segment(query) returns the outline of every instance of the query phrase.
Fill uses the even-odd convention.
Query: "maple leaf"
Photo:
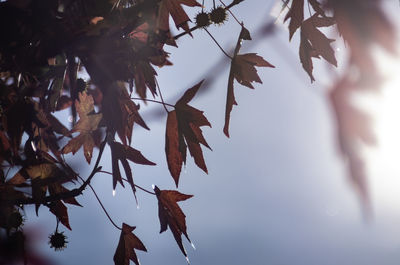
[[[371,117],[366,114],[352,105],[350,101],[350,93],[355,90],[360,88],[358,81],[354,81],[347,75],[337,82],[331,91],[330,96],[330,103],[332,104],[336,120],[337,126],[338,143],[340,148],[341,153],[348,163],[351,182],[354,184],[362,199],[367,203],[369,198],[367,186],[365,164],[359,151],[357,143],[363,143],[367,145],[372,146],[376,144],[376,138],[371,123]]]
[[[80,132],[80,134],[69,141],[62,151],[65,154],[72,152],[74,154],[83,146],[84,155],[87,161],[90,165],[93,149],[95,145],[95,142],[93,138],[93,133],[97,128],[102,117],[102,113],[94,114],[94,102],[92,96],[88,95],[84,92],[79,94],[79,100],[80,101],[76,100],[75,105],[79,115],[79,120],[72,130],[71,132]]]
[[[143,156],[141,152],[129,146],[125,145],[119,143],[114,141],[114,142],[109,143],[111,149],[112,157],[112,162],[113,184],[113,189],[114,191],[118,181],[122,186],[124,186],[119,168],[118,161],[121,161],[123,167],[129,184],[130,184],[136,200],[136,193],[135,195],[136,190],[131,169],[129,165],[128,160],[129,160],[137,164],[148,165],[157,165],[150,161]]]
[[[127,225],[128,224],[123,223],[119,241],[118,245],[113,258],[115,265],[129,265],[131,259],[136,265],[140,264],[136,254],[135,249],[147,252],[147,250],[144,245],[139,238],[135,236],[132,232],[136,227]]]
[[[157,74],[153,67],[152,67],[148,61],[140,60],[135,63],[133,67],[135,87],[138,94],[142,99],[146,99],[146,96],[147,89],[148,87],[153,96],[157,94],[156,91],[156,82],[155,77]]]
[[[330,44],[334,40],[326,37],[322,32],[317,29],[317,27],[327,27],[332,25],[336,22],[333,18],[327,17],[318,17],[317,13],[312,16],[303,22],[301,26],[301,36],[299,50],[299,54],[300,60],[304,69],[310,77],[312,82],[315,81],[314,77],[312,73],[313,69],[312,57],[316,58],[320,58],[320,56],[333,65],[337,67],[337,63],[334,52]]]
[[[5,129],[10,140],[9,141],[14,156],[20,156],[18,155],[23,133],[26,132],[29,136],[33,136],[33,124],[38,128],[42,128],[46,127],[46,126],[41,119],[39,119],[37,110],[35,109],[35,105],[33,101],[29,99],[25,98],[12,103],[4,110],[4,114],[2,116],[2,125]]]
[[[137,105],[131,100],[129,95],[123,83],[121,82],[115,82],[104,92],[102,107],[103,116],[108,129],[112,131],[117,132],[119,137],[125,145],[127,143],[127,139],[130,144],[132,134],[133,126],[135,123],[148,130],[150,130],[140,115],[138,111],[139,109],[139,105]]]
[[[182,234],[186,237],[189,242],[191,242],[187,233],[185,215],[177,203],[177,202],[186,200],[194,196],[192,195],[186,195],[174,190],[161,190],[156,186],[154,186],[154,190],[156,194],[158,200],[158,204],[160,225],[160,233],[164,232],[169,227],[180,249],[187,259],[187,254],[182,242]]]
[[[69,192],[69,190],[63,186],[59,182],[55,182],[57,183],[50,184],[48,188],[49,190],[50,195],[57,195],[57,194]],[[61,199],[66,203],[78,206],[83,207],[74,197],[70,197],[70,198]]]
[[[326,16],[325,13],[325,12],[321,6],[321,3],[316,0],[308,0],[308,2],[312,7],[315,11],[316,12],[320,15],[324,17]]]
[[[189,28],[187,22],[191,21],[181,5],[191,6],[189,7],[202,6],[194,0],[162,0],[159,5],[158,18],[157,22],[158,28],[162,30],[169,31],[169,14],[173,19],[178,30],[181,26],[187,32]]]
[[[289,27],[289,40],[292,38],[295,32],[301,25],[304,19],[304,0],[293,0],[290,8],[284,19],[284,21],[285,21],[290,18]]]
[[[229,137],[229,132],[230,114],[234,105],[237,105],[234,94],[234,78],[241,84],[250,88],[254,89],[252,82],[262,83],[262,82],[257,73],[256,67],[270,67],[274,68],[274,66],[255,53],[238,54],[241,47],[242,40],[251,40],[250,34],[246,28],[242,26],[242,29],[238,39],[233,58],[231,62],[231,66],[229,75],[228,80],[227,99],[226,103],[225,120],[224,128],[223,130],[226,136]]]
[[[69,220],[67,208],[60,200],[59,200],[49,204],[49,208],[51,213],[53,213],[62,224],[70,230],[72,230],[69,223]]]
[[[0,158],[0,165],[2,164],[3,160],[7,160],[11,165],[10,161],[11,159],[11,146],[9,141],[8,138],[4,132],[0,130],[0,151],[1,149]]]
[[[49,190],[52,195],[56,190],[69,191],[63,187],[57,187],[64,183],[70,181],[75,177],[70,175],[65,172],[58,167],[57,167],[55,163],[47,162],[43,162],[41,163],[27,166],[20,169],[8,182],[9,184],[22,187],[26,187],[26,181],[31,179],[32,197],[35,202],[35,209],[37,214],[42,199],[45,197],[48,187],[52,187]],[[80,205],[77,202],[72,204]],[[56,207],[62,207],[61,205]]]
[[[201,126],[207,126],[211,127],[211,125],[207,119],[203,114],[203,112],[189,105],[188,104],[196,94],[201,85],[204,80],[203,80],[185,92],[183,96],[175,103],[175,110],[169,112],[168,114],[166,128],[166,138],[165,151],[169,170],[175,182],[176,186],[178,186],[179,178],[183,162],[186,163],[186,152],[188,147],[191,156],[194,158],[195,164],[205,172],[208,173],[200,144],[201,144],[211,149],[202,134]]]
[[[363,62],[362,57],[370,52],[366,48],[372,44],[376,44],[381,47],[394,54],[398,54],[396,37],[395,28],[389,20],[382,7],[380,1],[371,0],[357,1],[335,0],[328,1],[328,6],[332,8],[334,12],[334,16],[337,22],[338,30],[350,47],[351,48],[352,56],[356,56],[358,61]],[[361,48],[361,52],[357,50]]]

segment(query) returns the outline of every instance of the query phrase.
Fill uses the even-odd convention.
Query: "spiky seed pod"
[[[55,251],[59,251],[64,249],[65,248],[66,248],[68,241],[66,240],[67,238],[64,234],[64,232],[61,232],[55,231],[53,235],[52,233],[49,237],[49,243],[51,248],[54,248]]]
[[[8,226],[9,228],[13,228],[17,229],[18,228],[22,225],[24,220],[20,212],[18,211],[14,211],[16,212],[11,213],[9,217],[8,218]]]
[[[222,24],[226,21],[228,16],[225,8],[221,6],[219,6],[211,10],[210,14],[210,18],[213,23],[218,25]]]
[[[203,11],[201,11],[201,12],[197,14],[195,18],[195,22],[198,27],[206,27],[210,25],[211,23],[210,19],[209,14]]]

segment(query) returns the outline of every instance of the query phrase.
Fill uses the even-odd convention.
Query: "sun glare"
[[[377,208],[384,206],[384,208],[393,208],[400,209],[400,59],[381,56],[380,61],[381,70],[386,79],[383,86],[381,95],[374,97],[374,101],[379,103],[371,110],[374,122],[374,129],[378,142],[377,146],[368,152],[367,159],[370,183],[370,187],[373,204],[379,205]]]

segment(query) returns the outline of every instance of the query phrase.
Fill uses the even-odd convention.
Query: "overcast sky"
[[[212,125],[211,129],[204,127],[204,134],[213,151],[203,149],[209,172],[208,176],[197,168],[190,157],[181,178],[179,191],[196,196],[180,204],[187,217],[188,234],[196,246],[196,251],[185,241],[191,263],[195,265],[245,264],[258,265],[393,265],[400,264],[400,200],[395,189],[400,187],[395,170],[384,176],[379,174],[383,169],[376,168],[370,177],[374,214],[369,221],[364,220],[357,196],[347,180],[346,171],[336,149],[334,128],[331,111],[326,97],[327,85],[333,82],[328,68],[322,63],[316,64],[318,81],[311,85],[308,76],[302,69],[297,55],[298,35],[289,44],[287,29],[277,24],[276,34],[251,46],[247,42],[243,47],[243,52],[257,52],[277,68],[259,69],[263,85],[257,85],[254,91],[236,84],[235,92],[238,105],[233,108],[231,122],[231,138],[227,139],[222,133],[228,75],[228,62],[218,68],[218,74],[205,92],[194,99],[191,105],[204,111]],[[93,181],[93,185],[113,218],[119,225],[123,222],[136,227],[135,233],[146,245],[148,253],[136,251],[142,264],[187,264],[169,230],[160,235],[156,198],[138,190],[140,209],[137,209],[130,189],[123,190],[119,185],[113,198],[111,176],[98,174]],[[46,244],[47,238],[43,237],[39,248],[60,265],[77,264],[113,264],[112,259],[121,233],[110,224],[90,190],[86,190],[83,196],[77,198],[84,208],[69,206],[71,232],[67,230],[69,245],[63,252],[55,252]],[[193,33],[194,39],[185,36],[178,43],[180,49],[168,48],[174,66],[161,68],[158,79],[166,101],[172,103],[188,88],[199,82],[221,59],[222,53],[203,30]],[[136,184],[150,189],[153,183],[164,189],[174,189],[174,183],[167,169],[164,148],[166,114],[156,115],[161,107],[149,104],[143,111],[143,117],[148,120],[150,132],[135,127],[132,146],[138,149],[149,159],[157,163],[157,167],[132,166]],[[258,26],[273,19],[269,14],[273,1],[247,0],[231,10],[254,34]],[[240,28],[231,17],[226,25],[219,27],[210,26],[210,31],[229,52],[236,41]],[[55,219],[42,207],[38,218],[29,210],[27,227],[41,228],[47,236],[55,227]],[[109,150],[101,160],[105,168],[111,171]],[[340,58],[342,44],[338,42],[335,46]],[[206,1],[206,6],[211,8],[211,1]],[[396,0],[392,8],[399,8]]]

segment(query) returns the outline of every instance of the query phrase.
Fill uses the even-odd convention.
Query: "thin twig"
[[[225,11],[226,10],[229,12],[239,25],[242,25],[242,22],[240,22],[229,8],[227,8],[227,7],[223,1],[219,0],[223,5],[225,7]]]
[[[308,7],[308,9],[310,17],[312,16],[311,11],[310,3],[311,2],[307,1]]]
[[[232,60],[233,58],[228,54],[226,52],[220,45],[217,41],[208,30],[204,28],[204,29],[216,44],[225,55]]]
[[[176,39],[174,40],[178,39],[183,36],[187,34],[189,34],[193,31],[197,30],[198,29],[203,27],[200,27],[196,25],[196,26],[193,27],[188,30],[181,33],[173,37],[173,39]]]
[[[134,186],[143,191],[153,195],[157,195],[155,193],[148,190],[136,184],[134,184]],[[97,172],[107,174],[109,175],[113,175],[111,174],[113,173],[106,171],[101,170]],[[123,180],[128,183],[130,182],[127,179],[123,178],[121,179]]]
[[[88,185],[91,189],[100,205],[108,218],[110,221],[117,229],[122,230],[119,226],[117,226],[108,213],[98,196],[91,184],[88,184]],[[82,180],[84,182],[83,178],[78,175],[78,178]],[[99,170],[98,172],[100,172]]]
[[[68,191],[50,195],[39,199],[31,197],[32,198],[24,198],[13,200],[14,199],[5,200],[1,201],[0,204],[26,205],[31,204],[44,204],[60,200],[72,198],[81,195],[83,191],[90,182],[94,175],[101,170],[101,165],[99,168],[99,163],[101,159],[106,143],[106,138],[101,144],[99,153],[93,169],[86,181],[84,181],[82,185],[78,188]]]
[[[122,230],[122,228],[121,228],[117,225],[116,224],[112,219],[111,217],[105,208],[98,196],[91,184],[88,184],[88,185],[91,189],[96,198],[103,210],[106,215],[110,221],[114,226],[116,228],[119,230]]]
[[[139,98],[135,97],[131,97],[130,99],[136,100],[147,101],[155,103],[161,104],[172,107],[176,107],[174,105],[167,103],[163,102],[165,103],[156,100],[148,99]]]
[[[99,153],[93,169],[91,173],[87,179],[81,186],[78,190],[81,192],[85,189],[87,185],[89,185],[91,180],[94,176],[100,169],[98,166],[100,162],[107,140],[107,136],[102,143],[101,142]]]
[[[159,85],[157,79],[155,79],[155,82],[160,95],[160,98],[164,107],[164,109],[165,109],[167,113],[169,113],[168,108],[167,110],[166,104],[163,98],[161,90]]]
[[[196,25],[196,26],[193,27],[188,30],[181,33],[173,37],[175,40],[178,39],[183,36],[189,34],[194,31],[200,28],[204,28],[205,27],[200,27]],[[225,7],[225,10],[228,10],[234,6],[235,6],[243,1],[244,0],[239,1],[235,0],[230,4]],[[214,7],[215,9],[215,4]]]

